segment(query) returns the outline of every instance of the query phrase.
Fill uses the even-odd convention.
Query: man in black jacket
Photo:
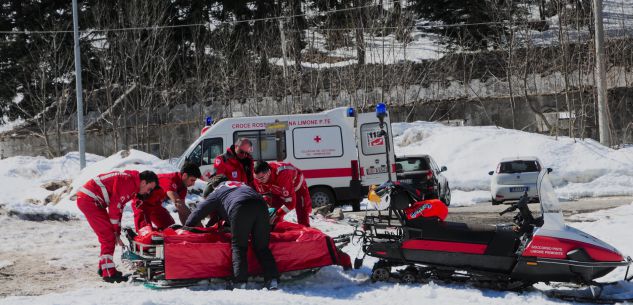
[[[277,289],[279,273],[273,256],[269,248],[270,229],[268,207],[262,196],[250,187],[243,183],[229,180],[225,175],[216,175],[211,179],[210,186],[214,189],[206,198],[191,214],[185,223],[186,227],[200,226],[203,219],[214,212],[221,219],[227,220],[230,224],[232,239],[232,256],[234,277],[233,282],[238,288],[245,288],[248,277],[247,255],[249,235],[252,235],[252,241],[253,249],[264,271],[264,277],[267,289]]]

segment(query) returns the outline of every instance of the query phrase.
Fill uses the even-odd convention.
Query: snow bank
[[[116,153],[98,162],[93,163],[82,170],[79,174],[74,176],[72,182],[72,191],[60,202],[59,207],[68,211],[78,214],[80,213],[72,198],[76,193],[78,189],[88,181],[100,174],[116,170],[136,170],[138,171],[151,170],[157,173],[175,171],[175,167],[166,160],[162,160],[155,156],[138,150],[124,150]]]
[[[397,154],[430,154],[440,166],[445,165],[449,169],[445,174],[449,180],[452,189],[468,192],[478,191],[472,194],[454,193],[454,201],[456,205],[474,203],[485,197],[483,191],[489,191],[490,187],[489,171],[495,170],[498,163],[503,157],[524,156],[536,156],[542,161],[544,166],[553,168],[552,180],[560,197],[570,199],[582,197],[628,195],[633,195],[633,148],[625,148],[616,150],[606,147],[591,139],[583,140],[566,137],[555,137],[489,126],[485,127],[450,127],[438,123],[422,122],[413,123],[393,123],[393,127]]]
[[[73,194],[76,193],[76,190],[91,179],[100,174],[115,170],[136,170],[141,171],[148,170],[152,170],[158,173],[169,171],[173,169],[173,166],[167,160],[162,160],[155,156],[138,150],[131,150],[127,151],[121,151],[114,154],[107,158],[85,167],[73,180]]]
[[[3,196],[0,200],[0,208],[11,214],[24,218],[40,220],[49,219],[64,219],[71,215],[52,206],[43,205],[47,197],[58,191],[49,191],[41,186],[47,182],[71,179],[79,173],[79,156],[77,152],[72,152],[64,156],[52,159],[47,159],[43,157],[30,157],[20,156],[0,160],[0,192]],[[94,163],[104,158],[96,155],[86,154],[87,164]]]
[[[78,188],[90,179],[100,174],[114,170],[152,170],[158,173],[173,170],[173,166],[167,161],[162,160],[152,155],[136,150],[119,152],[107,158],[90,154],[86,155],[87,167],[80,171],[79,166],[79,156],[77,152],[73,152],[61,157],[50,159],[42,157],[14,157],[0,160],[0,176],[3,183],[0,184],[0,190],[4,195],[0,202],[0,207],[9,214],[31,220],[64,220],[80,214],[72,199]],[[64,187],[57,190],[49,191],[41,186],[52,181],[71,181],[69,192],[61,193],[68,188]],[[46,205],[46,198],[51,195],[57,195],[61,197],[59,203]]]

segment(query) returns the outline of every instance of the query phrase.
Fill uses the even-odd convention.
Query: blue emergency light
[[[353,107],[349,107],[347,110],[347,116],[350,117],[355,117],[355,109]]]
[[[206,126],[211,126],[213,124],[213,120],[211,116],[207,116],[206,119]]]
[[[386,105],[383,103],[379,103],[376,107],[376,116],[379,118],[383,118],[387,116],[387,112]]]

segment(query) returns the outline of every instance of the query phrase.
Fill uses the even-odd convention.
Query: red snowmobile
[[[444,221],[446,215],[441,206],[422,201],[418,192],[410,186],[389,180],[378,188],[369,189],[368,199],[377,205],[387,202],[388,214],[369,215],[364,218],[361,230],[356,230],[355,235],[360,237],[364,254],[380,259],[373,267],[371,277],[373,281],[385,281],[397,279],[404,283],[425,282],[430,280],[469,281],[480,286],[498,289],[519,290],[526,289],[539,282],[558,282],[584,285],[590,288],[584,291],[573,290],[571,294],[555,290],[547,291],[548,295],[567,300],[595,302],[620,302],[633,301],[633,287],[629,284],[633,277],[628,275],[631,258],[625,256],[612,246],[586,233],[566,225],[547,169],[538,176],[538,193],[542,214],[535,218],[528,206],[529,199],[526,191],[520,200],[501,213],[517,212],[513,224],[492,226]],[[618,267],[627,267],[624,281],[612,283],[599,283],[595,280],[611,272]],[[376,108],[382,136],[387,134],[384,122],[387,112],[384,104],[379,104]],[[353,263],[355,268],[362,266],[364,256]],[[620,286],[628,287],[627,291],[617,291]],[[384,152],[389,155],[389,144]],[[604,295],[607,290],[613,297]]]
[[[374,202],[387,199],[389,204],[388,215],[366,216],[362,224],[363,230],[358,233],[363,242],[362,250],[365,254],[380,259],[372,268],[372,281],[387,281],[395,279],[405,283],[426,282],[430,280],[469,281],[480,286],[497,289],[524,290],[539,282],[559,282],[585,285],[592,288],[589,295],[584,296],[577,293],[563,294],[559,291],[549,291],[549,295],[565,299],[596,302],[625,301],[631,299],[611,299],[601,294],[604,288],[617,283],[598,283],[594,280],[606,275],[618,267],[627,267],[626,281],[632,281],[628,274],[628,267],[631,263],[631,257],[626,257],[613,247],[590,235],[565,224],[558,200],[548,177],[549,172],[543,171],[539,177],[539,192],[542,214],[536,218],[528,207],[529,199],[526,192],[519,202],[514,204],[500,214],[517,211],[513,224],[499,225],[485,225],[444,221],[445,214],[441,204],[431,206],[429,201],[417,201],[415,194],[401,184],[388,182],[369,193],[369,199]],[[356,260],[355,267],[362,265],[362,259]]]
[[[168,228],[161,232],[152,230],[149,226],[141,229],[137,234],[131,227],[125,230],[129,245],[121,258],[136,271],[131,275],[135,280],[145,282],[145,286],[151,288],[164,288],[203,285],[216,282],[223,282],[232,275],[231,250],[231,235],[217,225],[209,228],[202,227],[191,230]],[[332,238],[316,229],[288,222],[277,223],[270,235],[270,246],[283,280],[300,278],[314,273],[322,267],[330,265],[339,265],[346,269],[351,268],[351,261],[348,255],[339,250],[340,243],[345,241]],[[261,274],[262,270],[253,252],[249,250],[248,258],[250,274],[255,277]]]

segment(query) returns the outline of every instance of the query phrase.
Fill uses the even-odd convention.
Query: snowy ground
[[[12,226],[0,238],[3,245],[0,261],[5,265],[0,268],[0,295],[14,294],[18,291],[32,296],[10,296],[0,300],[0,304],[136,304],[143,305],[166,304],[252,304],[254,299],[260,304],[392,304],[423,300],[445,304],[556,304],[561,304],[535,292],[521,294],[477,289],[463,285],[434,283],[426,285],[406,285],[386,283],[370,283],[369,276],[373,260],[367,258],[362,269],[345,272],[340,267],[325,267],[311,278],[292,283],[285,283],[280,291],[242,290],[224,291],[220,285],[199,289],[179,289],[154,291],[135,284],[102,284],[95,274],[94,265],[96,260],[97,244],[85,222],[78,220],[63,222],[54,221],[32,222],[0,216],[0,224]],[[633,253],[633,246],[626,234],[612,234],[612,232],[630,232],[633,226],[629,219],[633,216],[633,204],[619,208],[590,214],[572,216],[579,221],[575,226],[607,241],[625,253]],[[350,232],[351,227],[319,219],[314,221],[315,226],[331,235]],[[604,280],[617,280],[623,278],[624,270],[616,270]],[[358,251],[358,245],[349,245],[344,250],[353,257]],[[622,288],[633,296],[633,285],[627,284]],[[542,289],[549,289],[547,285],[538,285]],[[132,216],[126,212],[125,219]]]

